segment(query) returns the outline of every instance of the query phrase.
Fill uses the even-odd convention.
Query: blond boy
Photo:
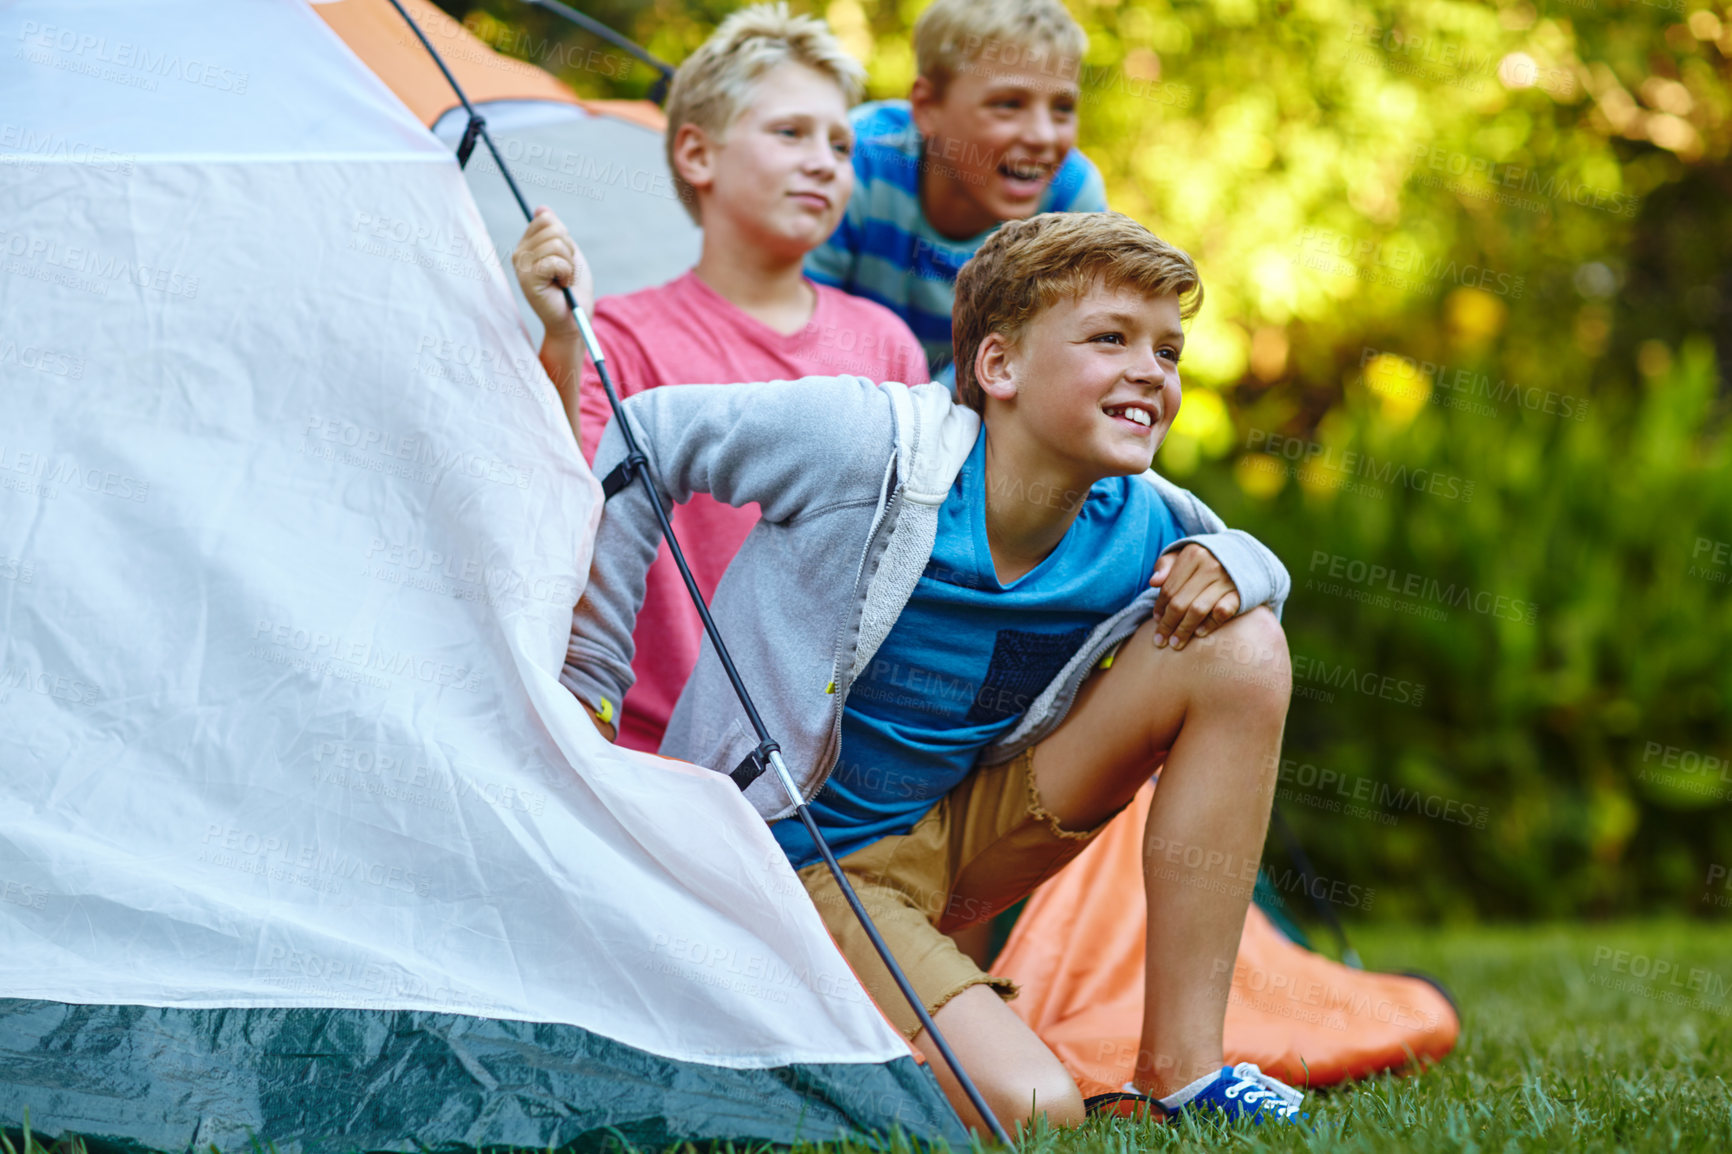
[[[670,384],[781,379],[848,373],[879,381],[924,382],[928,375],[923,352],[905,325],[884,307],[807,279],[801,262],[834,228],[852,191],[850,106],[859,96],[864,73],[819,19],[791,16],[785,4],[761,4],[734,12],[678,70],[668,101],[667,159],[683,201],[704,232],[697,266],[667,285],[599,301],[593,321],[617,385],[625,396]],[[671,558],[664,554],[652,567],[634,641],[632,691],[593,702],[609,733],[617,726],[621,744],[653,753],[703,643],[701,625]],[[558,287],[574,283],[581,298],[590,291],[570,236],[552,213],[541,210],[519,245],[515,264],[524,290],[546,327],[541,360],[559,389],[587,459],[592,457],[612,414],[593,368],[578,376],[583,357],[577,329]],[[756,505],[737,507],[703,496],[676,511],[675,526],[699,586],[708,598],[757,518]]]
[[[854,110],[856,189],[838,229],[806,261],[812,278],[884,304],[902,317],[920,340],[935,371],[950,362],[952,303],[957,272],[999,224],[1048,211],[1097,211],[1106,209],[1103,181],[1092,163],[1076,148],[1080,72],[1087,37],[1059,0],[935,0],[915,24],[914,43],[918,73],[908,99],[868,103]]]

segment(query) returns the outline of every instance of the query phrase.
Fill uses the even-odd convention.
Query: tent
[[[460,176],[448,150],[463,130],[447,88],[382,0],[244,0],[215,11],[178,0],[143,11],[113,0],[70,7],[20,3],[18,63],[0,81],[0,478],[0,945],[0,1120],[162,1148],[263,1139],[288,1150],[704,1139],[787,1141],[899,1126],[925,1138],[962,1138],[932,1079],[888,1028],[829,943],[774,843],[724,778],[603,744],[554,679],[599,504],[510,305],[516,287],[500,267],[522,224],[485,152]],[[482,106],[530,199],[557,207],[590,255],[604,293],[660,283],[692,262],[697,233],[666,187],[652,108],[580,102],[545,74],[498,56],[421,0],[407,0]],[[1120,837],[1095,848],[1035,898],[998,967],[1026,982],[1025,1015],[1086,1084],[1116,1076],[1099,1058],[1137,1013],[1125,977],[1141,965],[1139,941],[1077,920],[1076,886],[1137,885]],[[1265,932],[1252,912],[1228,1044],[1266,1026],[1238,1012],[1267,987],[1311,967],[1331,991],[1363,995],[1369,975],[1338,974]],[[1258,1058],[1351,1076],[1449,1048],[1452,1011],[1433,1030],[1331,1065],[1316,1060],[1366,1038],[1372,1018]]]
[[[0,1122],[162,1150],[269,1142],[285,1151],[720,1139],[785,1142],[888,1129],[964,1141],[936,1085],[853,979],[768,832],[725,776],[609,747],[556,679],[600,501],[518,318],[492,239],[451,155],[303,0],[22,1],[9,6],[16,50],[0,86],[0,653]]]
[[[498,53],[427,0],[405,0],[405,7],[443,57],[480,113],[531,205],[546,204],[559,214],[593,267],[599,294],[625,293],[667,282],[697,263],[701,234],[676,196],[663,154],[661,110],[647,101],[581,101],[543,69]],[[468,121],[448,82],[387,0],[332,0],[314,8],[356,55],[392,89],[417,118],[454,149]],[[464,172],[496,252],[507,258],[525,228],[521,212],[487,149],[477,146]],[[540,334],[539,325],[512,277],[510,288],[532,333]],[[624,67],[623,57],[607,67]]]

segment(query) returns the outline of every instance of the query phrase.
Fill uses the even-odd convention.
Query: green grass
[[[1732,1151],[1732,924],[1626,923],[1606,926],[1432,930],[1365,928],[1353,936],[1368,965],[1388,970],[1420,969],[1444,980],[1462,1008],[1463,1030],[1456,1052],[1424,1073],[1381,1077],[1307,1098],[1313,1133],[1269,1126],[1230,1130],[1208,1126],[1136,1124],[1117,1119],[1094,1120],[1078,1130],[1035,1132],[1021,1143],[1022,1154],[1117,1154],[1134,1150],[1495,1151]],[[1655,981],[1654,966],[1663,961],[1676,969],[1678,985],[1669,972]]]
[[[1271,1126],[1234,1129],[1191,1123],[1163,1125],[1102,1118],[1070,1132],[1038,1128],[1019,1143],[1019,1154],[1127,1154],[1138,1150],[1485,1151],[1732,1151],[1732,924],[1658,922],[1570,927],[1428,930],[1387,927],[1358,929],[1354,940],[1369,965],[1388,970],[1421,969],[1445,981],[1463,1008],[1463,1033],[1456,1051],[1436,1067],[1420,1073],[1381,1077],[1307,1098],[1313,1131]],[[34,1141],[2,1144],[0,1154],[84,1154],[74,1143],[46,1152]],[[874,1147],[852,1142],[795,1151],[800,1154],[880,1154]],[[1657,980],[1655,965],[1670,967]]]

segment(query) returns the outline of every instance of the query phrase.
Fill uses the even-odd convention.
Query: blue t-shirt
[[[826,243],[807,255],[806,272],[812,279],[881,303],[901,316],[924,346],[932,372],[940,375],[952,358],[952,306],[957,272],[995,229],[961,241],[941,236],[927,221],[920,206],[919,187],[923,144],[906,100],[889,100],[859,105],[851,115],[857,141],[853,157],[856,182],[841,222]],[[1095,166],[1074,147],[1060,164],[1042,198],[1039,211],[1103,211],[1107,208],[1103,180]]]
[[[1007,586],[998,581],[985,530],[984,429],[939,512],[934,551],[907,605],[844,702],[839,763],[809,808],[838,857],[859,850],[884,836],[905,833],[972,770],[980,750],[1007,733],[1101,622],[1127,605],[1144,590],[1162,549],[1184,535],[1152,487],[1138,477],[1105,478],[1090,487],[1077,518],[1055,549],[1035,568]],[[787,818],[771,828],[796,869],[822,860],[801,822]],[[1023,498],[1063,503],[1067,494],[1030,491]]]

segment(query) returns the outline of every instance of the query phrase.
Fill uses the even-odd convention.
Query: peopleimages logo
[[[311,672],[338,674],[333,662],[365,676],[360,680],[377,688],[391,687],[378,676],[411,678],[428,684],[473,692],[481,691],[480,672],[472,666],[458,665],[422,654],[378,644],[371,639],[297,627],[289,623],[261,617],[256,624],[252,635],[254,656],[300,668],[304,664]]]
[[[400,476],[423,483],[432,483],[449,474],[528,490],[533,473],[529,469],[461,448],[437,445],[421,433],[405,434],[356,424],[342,418],[315,413],[307,416],[301,451],[305,454],[359,468]]]
[[[1732,759],[1650,740],[1645,742],[1642,762],[1634,776],[1638,782],[1659,786],[1671,792],[1693,795],[1703,800],[1720,801],[1732,799]]]
[[[1440,795],[1348,774],[1294,758],[1278,759],[1278,796],[1332,812],[1344,812],[1343,803],[1349,816],[1366,817],[1384,824],[1393,824],[1397,814],[1409,813],[1446,823],[1484,829],[1490,816],[1487,808]]]
[[[426,898],[433,890],[430,876],[395,864],[313,844],[301,844],[282,835],[271,834],[210,822],[197,860],[226,869],[271,876],[277,880],[297,880],[320,892],[338,892],[341,882],[350,881]],[[288,876],[299,872],[300,878]]]
[[[1354,450],[1344,450],[1296,436],[1288,436],[1254,427],[1247,432],[1246,449],[1292,465],[1317,469],[1344,478],[1357,478],[1381,486],[1398,486],[1454,500],[1471,501],[1476,483],[1456,476],[1422,468],[1414,468]]]
[[[1537,605],[1533,602],[1471,587],[1467,584],[1445,583],[1436,578],[1314,549],[1310,562],[1307,588],[1313,588],[1319,577],[1326,577],[1374,593],[1385,593],[1434,605],[1467,610],[1495,618],[1532,624],[1537,620]],[[1323,592],[1338,593],[1336,588],[1322,587]]]
[[[0,367],[16,365],[44,375],[61,377],[71,380],[82,379],[85,369],[85,359],[77,354],[35,345],[20,345],[14,341],[0,338]]]
[[[168,267],[136,262],[126,256],[100,252],[84,245],[66,245],[57,238],[0,229],[0,256],[7,259],[6,271],[55,281],[54,273],[74,280],[68,286],[106,297],[108,285],[123,283],[173,296],[197,298],[199,278]]]
[[[29,48],[60,53],[60,58],[34,61],[104,79],[120,79],[124,72],[140,74],[126,79],[144,90],[156,91],[158,79],[176,80],[215,91],[239,95],[246,94],[250,74],[170,50],[161,50],[125,40],[112,40],[106,36],[33,21],[23,21],[18,38]]]
[[[1385,373],[1381,387],[1398,393],[1411,393],[1427,387],[1432,402],[1442,407],[1465,409],[1474,401],[1484,400],[1577,421],[1586,420],[1591,402],[1587,398],[1512,382],[1474,369],[1427,361],[1368,346],[1362,349],[1359,367],[1364,369],[1375,361]],[[1495,415],[1495,410],[1486,409],[1481,415]]]
[[[1695,540],[1687,575],[1716,584],[1726,584],[1732,577],[1732,542],[1715,540],[1710,538],[1698,536]]]
[[[1423,143],[1413,145],[1411,159],[1422,172],[1421,182],[1439,184],[1472,195],[1475,181],[1484,181],[1498,203],[1524,208],[1545,206],[1522,201],[1529,196],[1599,210],[1624,219],[1634,219],[1640,204],[1639,198],[1584,184],[1555,173],[1543,173],[1533,168],[1450,151]]]
[[[1295,260],[1306,268],[1359,278],[1396,287],[1414,287],[1424,281],[1443,281],[1519,300],[1525,293],[1525,277],[1508,274],[1488,267],[1443,257],[1428,259],[1419,249],[1398,244],[1384,245],[1367,238],[1358,238],[1320,228],[1304,228],[1293,243],[1300,255]]]
[[[6,701],[15,690],[33,693],[71,704],[87,704],[100,700],[102,695],[96,686],[77,677],[68,674],[4,666],[0,666],[0,702]]]
[[[46,160],[79,164],[98,171],[109,171],[130,176],[135,170],[135,157],[131,154],[117,153],[105,147],[67,137],[60,133],[40,131],[8,122],[0,125],[0,146],[8,155],[0,156],[0,163],[28,166]]]
[[[62,491],[99,495],[124,500],[143,502],[148,499],[151,487],[148,481],[110,469],[89,465],[67,456],[54,456],[38,451],[26,450],[0,443],[0,489],[54,498]]]
[[[1725,865],[1714,863],[1708,868],[1702,902],[1724,908],[1732,905],[1732,873]],[[1717,887],[1724,892],[1718,893],[1714,892]]]
[[[1368,671],[1361,671],[1345,664],[1334,664],[1322,659],[1294,652],[1292,656],[1292,674],[1294,682],[1313,689],[1333,690],[1338,689],[1403,705],[1423,706],[1426,690],[1425,684]]]
[[[1732,989],[1725,976],[1705,967],[1688,966],[1678,960],[1600,945],[1596,946],[1592,965],[1596,972],[1589,977],[1590,983],[1621,992],[1638,994],[1689,1008],[1709,1010],[1724,1014],[1730,1009],[1725,1000]],[[1620,981],[1612,975],[1634,980]]]

